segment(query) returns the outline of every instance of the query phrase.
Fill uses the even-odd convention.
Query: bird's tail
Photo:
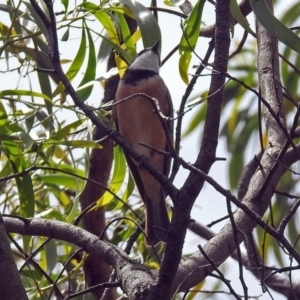
[[[153,203],[149,198],[147,202],[147,206],[146,225],[145,230],[148,238],[145,239],[145,244],[148,246],[155,245],[161,241],[166,242],[168,235],[168,231],[170,222],[169,219],[166,206],[165,197],[161,197],[160,201],[158,205],[153,204]]]

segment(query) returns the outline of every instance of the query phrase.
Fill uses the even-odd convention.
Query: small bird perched
[[[158,152],[169,150],[166,134],[169,134],[171,141],[173,141],[173,108],[170,94],[163,80],[159,75],[160,63],[160,59],[158,51],[159,45],[159,40],[155,45],[140,52],[132,62],[127,69],[119,83],[116,94],[115,99],[116,104],[113,109],[113,117],[118,130],[126,142],[138,153],[147,157],[152,165],[166,176],[170,173],[171,158]],[[146,245],[154,245],[161,241],[166,241],[169,227],[169,220],[165,201],[166,193],[161,185],[147,170],[140,168],[137,162],[127,154],[125,154],[127,162],[138,189],[141,197],[146,207],[146,222],[145,231],[148,237],[145,241]],[[169,118],[167,122],[168,133],[166,133],[150,99],[143,96],[136,96],[126,101],[117,104],[120,100],[138,93],[143,93],[158,100],[160,110],[163,115]]]

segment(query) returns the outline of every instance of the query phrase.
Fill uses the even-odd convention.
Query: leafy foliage
[[[86,183],[89,169],[88,160],[91,149],[102,149],[101,143],[92,140],[91,124],[83,113],[77,109],[69,98],[65,87],[54,72],[52,62],[48,55],[47,30],[42,20],[28,1],[10,1],[0,5],[0,14],[5,17],[0,23],[0,35],[1,39],[0,56],[2,63],[1,70],[14,84],[15,88],[2,86],[0,92],[0,167],[1,211],[5,214],[15,214],[25,217],[39,217],[76,223],[80,212],[78,198]],[[57,21],[56,25],[60,46],[75,38],[77,48],[70,56],[61,58],[61,63],[70,82],[74,85],[81,100],[89,104],[93,96],[99,101],[99,86],[104,84],[103,80],[117,73],[121,76],[136,54],[135,44],[141,39],[145,49],[161,38],[160,27],[152,13],[142,3],[126,0],[115,3],[101,1],[99,5],[85,1],[75,4],[62,0],[62,9],[56,12]],[[256,64],[257,54],[252,31],[239,9],[237,3],[233,0],[230,5],[232,14],[245,31],[246,39],[242,41],[238,51],[230,58],[228,72],[237,78],[230,78],[225,86],[220,135],[225,140],[229,159],[227,166],[230,190],[236,191],[242,173],[247,163],[266,146],[266,133],[262,124],[261,104],[253,90],[259,89]],[[14,235],[12,243],[16,261],[26,290],[32,300],[51,296],[54,282],[62,289],[78,291],[86,287],[82,268],[86,256],[77,254],[69,260],[70,256],[78,250],[75,246],[55,240]],[[114,162],[107,190],[93,209],[105,208],[108,221],[115,220],[109,227],[107,231],[110,242],[123,247],[136,228],[132,220],[140,221],[144,218],[143,206],[134,191],[134,182],[127,170],[124,155],[118,145],[114,150]],[[294,32],[286,28],[298,23],[300,4],[296,4],[286,10],[280,20],[275,18],[260,1],[250,1],[258,18],[280,42],[281,68],[281,78],[285,93],[285,112],[290,128],[299,103],[299,72],[300,66],[299,45],[298,29]],[[179,58],[179,72],[184,83],[189,84],[192,59],[196,59],[202,26],[202,16],[207,3],[199,0],[181,28],[179,24],[177,29],[182,37],[178,40]],[[265,219],[276,229],[292,207],[297,193],[298,175],[287,172],[276,188],[280,192],[274,198]],[[270,257],[280,268],[287,265],[287,257],[281,246],[262,229],[258,228],[255,233],[261,256],[266,260]],[[194,113],[182,135],[183,139],[200,130],[205,120],[209,86],[205,86],[199,93],[199,97],[186,106],[187,110],[192,109]],[[149,268],[158,269],[163,246],[157,248],[157,258],[143,244],[144,237],[140,236],[133,249],[134,256],[141,258]],[[97,64],[108,57],[112,50],[117,70],[97,78]],[[293,217],[288,224],[288,240],[299,250],[297,217]],[[96,110],[99,117],[113,127],[110,116],[105,107],[92,103],[91,109]],[[138,29],[131,34],[127,17],[137,20]],[[204,286],[202,281],[191,291],[186,299],[196,299],[196,291]],[[239,34],[234,33],[236,44],[240,39]],[[32,260],[24,261],[29,255],[39,262]],[[167,5],[172,5],[173,1],[167,1]],[[59,263],[68,261],[67,266]]]

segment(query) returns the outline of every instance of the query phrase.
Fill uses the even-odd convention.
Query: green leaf
[[[66,222],[69,223],[73,222],[73,221],[78,214],[79,211],[78,206],[79,206],[80,194],[76,194],[78,195],[74,199],[72,208],[69,214],[66,218]]]
[[[124,202],[127,202],[128,199],[131,195],[134,189],[135,185],[135,183],[132,176],[130,172],[128,172],[129,176],[128,178],[128,182],[125,190],[121,198]],[[120,209],[124,204],[123,202],[119,201],[114,209],[115,210]]]
[[[2,102],[2,100],[0,100],[0,127],[3,126],[7,125],[8,123],[8,117],[4,106]]]
[[[22,181],[22,187],[20,195],[20,212],[21,216],[28,217],[33,217],[34,215],[34,204],[35,206],[33,187],[31,176],[29,173],[28,173],[23,176]]]
[[[34,19],[29,14],[24,12],[24,11],[17,9],[14,7],[10,5],[2,4],[0,4],[0,10],[5,12],[9,13],[13,10],[17,18],[19,18],[21,17],[27,20],[34,22]]]
[[[25,121],[27,129],[27,132],[30,132],[33,126],[35,119],[36,114],[34,113],[26,117]]]
[[[61,0],[61,2],[64,6],[66,12],[68,10],[68,6],[69,2],[68,0]]]
[[[186,0],[164,0],[164,4],[168,6],[175,7],[176,7],[180,6],[184,4]]]
[[[94,15],[103,26],[105,29],[109,37],[112,42],[119,45],[119,41],[116,29],[110,17],[106,11],[105,10],[101,10],[98,5],[95,4],[90,2],[85,2],[78,6],[83,7]]]
[[[135,57],[137,53],[136,52],[136,48],[131,36],[131,34],[126,20],[123,14],[119,13],[116,13],[118,17],[118,19],[120,26],[124,43],[125,43],[127,52],[129,53],[131,57]]]
[[[52,118],[48,115],[42,110],[38,110],[37,112],[36,110],[36,116],[38,120],[39,120],[46,130],[51,131],[54,129],[53,123],[52,122]]]
[[[260,22],[270,33],[280,41],[300,54],[300,38],[291,30],[287,27],[274,16],[269,9],[263,0],[250,0],[251,6],[255,14]]]
[[[144,48],[146,48],[152,46],[159,40],[161,40],[161,34],[159,26],[153,14],[144,6],[140,3],[136,1],[126,0],[120,0],[120,3],[122,3],[128,7],[133,13],[137,22],[137,23],[142,35],[143,44]]]
[[[69,26],[63,35],[61,39],[61,41],[68,41],[69,37],[69,34],[70,28]]]
[[[86,121],[86,118],[82,118],[84,119],[80,119],[65,126],[56,132],[51,138],[52,139],[58,141],[64,139],[69,133],[77,128]]]
[[[83,186],[83,180],[74,176],[66,174],[47,174],[45,175],[39,175],[34,178],[36,178],[48,185],[52,185],[63,186],[74,191],[81,190]]]
[[[182,137],[186,137],[187,136],[191,133],[204,121],[206,114],[207,105],[207,101],[205,101],[202,106],[200,106],[198,110],[194,116],[191,119],[189,123],[187,128],[182,135]]]
[[[4,91],[0,91],[0,97],[7,96],[26,96],[37,97],[42,98],[51,102],[53,101],[46,95],[41,93],[40,93],[32,91],[26,90],[2,90]]]
[[[84,61],[86,50],[86,35],[85,30],[83,25],[82,28],[82,32],[80,45],[76,55],[71,65],[66,73],[66,75],[70,81],[72,81],[78,73]],[[55,90],[52,95],[53,98],[64,91],[65,89],[61,81]]]
[[[180,56],[179,63],[179,69],[180,75],[184,83],[188,84],[189,82],[188,74],[188,70],[192,56],[191,52],[185,52]]]
[[[79,86],[80,87],[94,80],[96,75],[96,67],[97,65],[95,48],[93,39],[88,28],[86,28],[88,38],[89,46],[89,50],[88,61],[84,76]],[[93,89],[94,84],[84,88],[77,91],[78,96],[84,101],[88,99]]]
[[[98,34],[102,39],[102,45],[103,43],[104,42],[110,46],[111,48],[115,49],[118,54],[121,55],[129,64],[132,60],[134,58],[130,56],[130,54],[123,49],[122,48],[122,47],[117,44],[114,43],[106,37],[104,35]],[[103,45],[101,50],[104,51],[103,47]]]
[[[10,163],[8,159],[5,163],[5,164],[1,170],[0,171],[0,178],[6,177],[7,176],[11,174],[12,172],[11,164]]]
[[[14,137],[11,137],[9,140],[8,138],[3,141],[3,146],[4,144],[6,151],[10,154],[8,155],[16,156],[20,155],[22,152],[20,148],[21,144],[21,142],[18,138]]]
[[[47,271],[49,275],[53,270],[57,262],[57,251],[56,242],[52,239],[51,239],[46,243],[45,247],[45,251],[47,266]]]
[[[237,2],[237,0],[230,0],[230,9],[231,13],[237,22],[248,32],[255,36],[255,34],[250,27],[248,22],[246,18],[245,18],[241,12],[241,11]]]
[[[183,34],[179,46],[179,52],[180,56],[179,65],[180,74],[183,81],[187,84],[189,83],[188,76],[188,69],[191,59],[191,54],[195,48],[199,37],[201,24],[202,14],[203,8],[206,0],[198,0],[191,13],[188,19],[185,21],[186,25],[183,31]]]
[[[102,146],[96,142],[89,140],[79,140],[61,141],[56,141],[52,139],[50,139],[43,143],[43,147],[44,149],[48,148],[53,145],[62,145],[77,148],[89,148],[102,149]]]
[[[109,190],[114,193],[116,194],[119,190],[123,184],[126,173],[126,164],[124,155],[122,150],[119,146],[115,146],[114,149],[114,167],[113,174],[111,182],[109,186]],[[109,203],[114,199],[114,194],[113,196],[110,192],[106,191],[99,201],[97,201],[97,207],[100,207],[105,205]]]
[[[232,157],[230,161],[229,170],[229,176],[230,188],[232,189],[236,189],[239,180],[242,172],[244,168],[244,152],[240,152],[242,151],[235,153]]]
[[[31,149],[32,146],[34,142],[30,135],[28,133],[22,132],[19,135],[19,136],[23,143],[23,152],[25,152]]]

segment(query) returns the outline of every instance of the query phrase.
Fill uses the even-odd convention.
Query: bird
[[[161,62],[159,52],[160,40],[151,47],[145,49],[138,53],[126,70],[118,85],[114,101],[113,110],[113,117],[117,129],[123,138],[132,148],[135,152],[148,158],[149,161],[155,168],[166,176],[170,175],[171,157],[161,153],[169,151],[170,143],[173,143],[173,107],[171,97],[168,88],[159,74]],[[138,162],[125,153],[126,161],[138,189],[140,195],[145,205],[146,215],[145,231],[146,235],[145,242],[146,246],[152,246],[161,242],[166,242],[168,236],[169,220],[165,198],[166,198],[166,193],[158,180],[151,175],[146,169],[140,167]],[[140,95],[134,96],[125,102],[120,100],[138,93],[143,93],[153,98],[157,99],[161,113],[166,117],[166,126],[167,130],[164,129],[158,115],[149,99]]]

